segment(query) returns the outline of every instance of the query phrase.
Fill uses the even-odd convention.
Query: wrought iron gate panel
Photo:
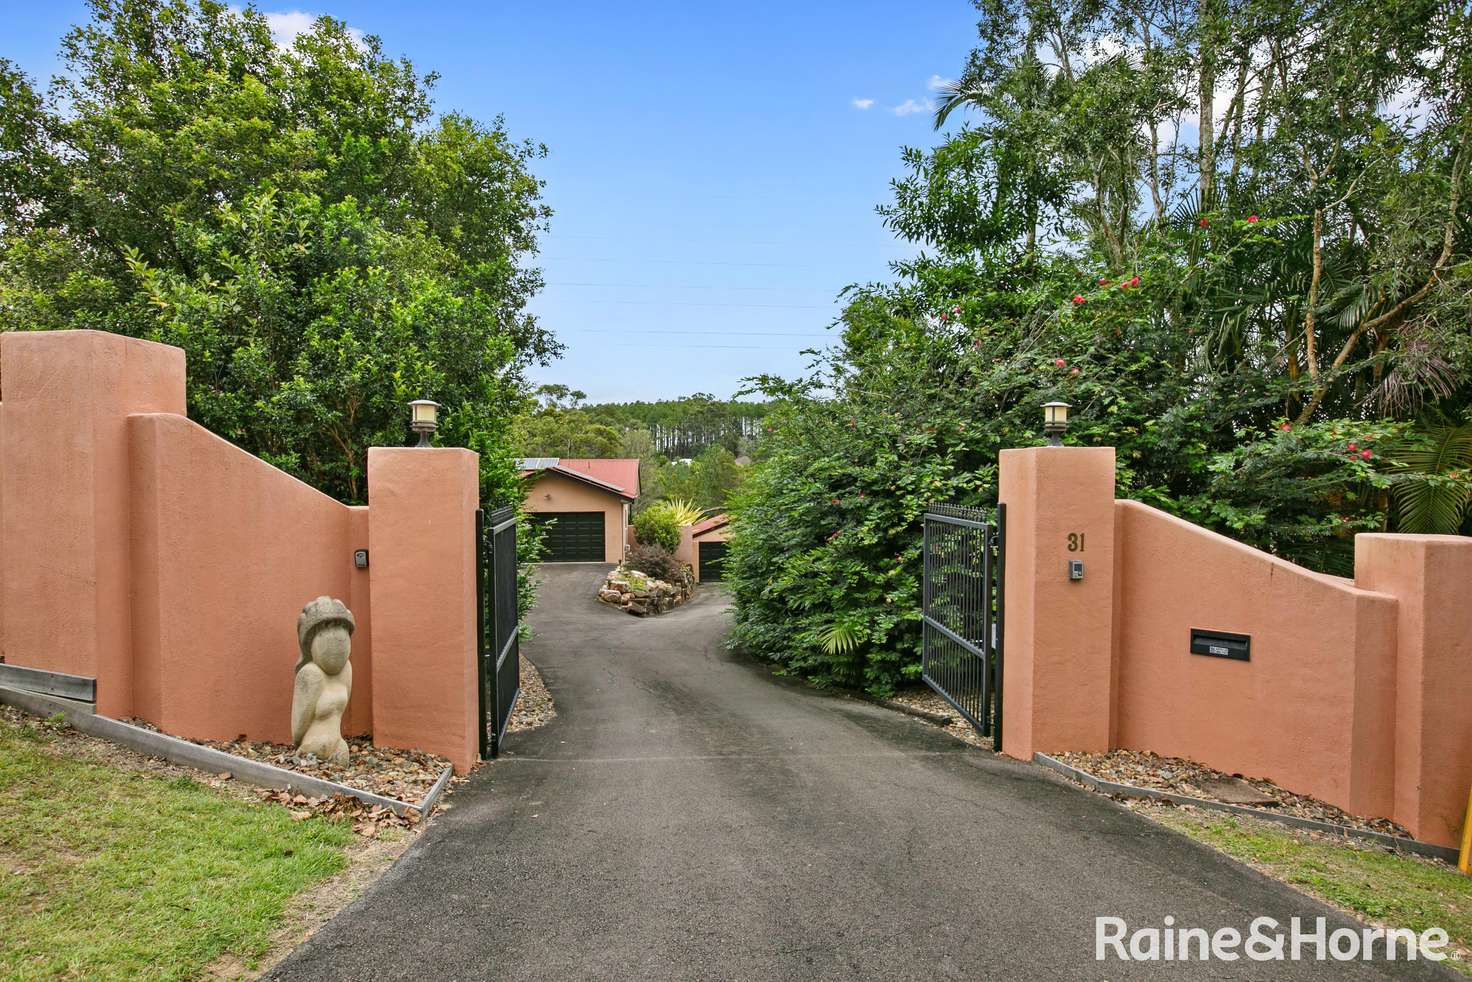
[[[517,591],[516,517],[514,508],[508,506],[488,512],[477,510],[476,518],[478,665],[480,712],[480,754],[483,759],[498,756],[503,745],[506,728],[520,691],[519,629]]]
[[[1001,750],[1003,621],[1003,565],[1005,553],[1005,505],[998,505],[994,516],[984,509],[938,504],[928,507],[923,524],[922,619],[922,678],[984,735],[992,737],[994,748]]]

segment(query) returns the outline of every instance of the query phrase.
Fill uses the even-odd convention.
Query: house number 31
[[[1085,533],[1081,532],[1073,532],[1067,534],[1067,548],[1069,552],[1081,552],[1085,551]]]

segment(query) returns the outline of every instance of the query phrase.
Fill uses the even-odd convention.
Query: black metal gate
[[[1002,749],[1003,566],[1005,555],[1005,505],[998,506],[994,517],[983,509],[939,504],[929,507],[924,517],[922,595],[922,678],[985,736],[992,736],[994,750]]]
[[[520,691],[520,672],[517,579],[516,516],[514,508],[508,506],[488,512],[477,510],[476,518],[478,664],[480,715],[480,754],[483,759],[497,756],[501,750],[507,725]]]

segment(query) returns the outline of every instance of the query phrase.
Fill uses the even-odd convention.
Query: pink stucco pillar
[[[474,516],[478,501],[478,454],[462,449],[370,448],[368,458],[369,587],[372,599],[373,661],[372,714],[375,744],[419,749],[446,756],[462,774],[477,760],[479,707],[476,638],[476,566]]]
[[[98,711],[115,717],[131,715],[133,696],[130,590],[129,413],[185,413],[185,357],[179,348],[93,331],[0,333],[0,503],[0,607],[6,612],[0,650],[7,663],[97,678]]]
[[[1365,534],[1356,537],[1356,585],[1397,598],[1395,680],[1394,817],[1420,839],[1452,846],[1459,841],[1472,775],[1472,538],[1457,536]]]
[[[1035,752],[1109,750],[1111,730],[1114,581],[1115,453],[1113,448],[1041,447],[1005,450],[1000,454],[999,499],[1006,507],[1005,610],[1002,752],[1025,761]],[[1083,562],[1083,579],[1070,580],[1069,560]]]

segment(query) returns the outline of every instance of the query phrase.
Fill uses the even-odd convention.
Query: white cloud
[[[309,32],[320,14],[296,10],[290,11],[262,12],[275,43],[280,47],[290,47],[298,35]],[[360,46],[364,39],[363,31],[349,27],[348,34]]]
[[[913,114],[931,112],[935,109],[933,101],[928,99],[919,101],[913,99],[908,99],[903,103],[892,108],[892,112],[898,116],[905,116]]]
[[[943,78],[937,74],[933,74],[927,82],[927,88],[932,91],[938,91],[955,83]]]
[[[861,110],[868,110],[874,105],[875,100],[871,98],[855,98],[850,102],[854,108]]]

